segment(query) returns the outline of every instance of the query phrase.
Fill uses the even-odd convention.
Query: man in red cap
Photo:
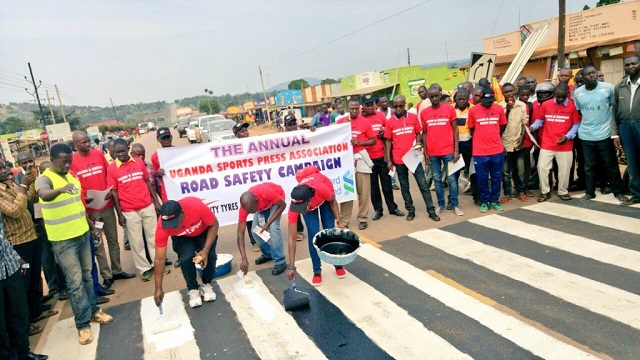
[[[160,210],[160,217],[157,222],[155,236],[155,257],[154,264],[155,286],[154,300],[157,306],[161,305],[164,295],[162,285],[168,238],[172,236],[172,241],[182,261],[180,265],[182,273],[187,285],[189,298],[189,304],[191,308],[202,306],[202,297],[206,303],[216,300],[216,295],[211,285],[215,271],[217,256],[215,250],[218,238],[219,223],[213,212],[206,206],[202,200],[195,197],[186,197],[176,201],[170,200],[164,203]],[[196,271],[196,262],[202,267],[202,285],[198,286]]]
[[[299,183],[292,191],[291,195],[292,199],[288,215],[289,231],[289,262],[287,274],[290,281],[295,276],[296,232],[296,225],[299,215],[303,216],[307,229],[307,238],[313,269],[312,286],[318,286],[322,285],[321,265],[319,256],[313,245],[313,238],[320,230],[320,222],[325,230],[337,227],[344,229],[344,225],[339,218],[339,211],[338,204],[335,198],[333,185],[330,179],[320,173],[317,167],[311,165],[297,172],[296,179]],[[346,276],[346,270],[341,266],[335,266],[337,278],[342,278]]]

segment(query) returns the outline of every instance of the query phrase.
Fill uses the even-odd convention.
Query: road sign
[[[471,58],[469,72],[467,80],[474,83],[478,83],[481,78],[487,78],[490,82],[493,75],[495,68],[496,54],[476,53],[472,53]]]
[[[71,137],[71,133],[69,123],[63,123],[49,125],[46,125],[46,129],[49,135],[50,140],[63,140]]]
[[[40,134],[40,138],[42,141],[46,141],[50,138],[49,137],[48,133],[45,131],[44,131]]]

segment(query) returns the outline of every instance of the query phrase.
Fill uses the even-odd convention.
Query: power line
[[[24,89],[25,87],[26,86],[21,86],[5,82],[1,81],[0,80],[0,84],[4,84],[5,85]]]
[[[493,37],[501,11],[504,1],[505,0],[501,0],[501,1],[497,14],[491,34],[491,37]]]
[[[23,93],[25,93],[24,90],[25,89],[21,90],[18,90],[10,88],[8,88],[0,86],[0,89],[12,91]]]
[[[332,44],[350,36],[365,30],[381,23],[389,20],[402,14],[412,10],[429,2],[433,0],[425,0],[425,1],[398,12],[387,17],[370,24],[341,36],[335,39],[325,43],[289,57],[277,63],[266,66],[264,68],[269,68],[274,66],[279,65],[324,47]]]

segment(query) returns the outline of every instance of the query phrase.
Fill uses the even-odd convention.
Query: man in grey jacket
[[[619,149],[624,149],[627,160],[627,167],[629,175],[629,189],[632,194],[631,198],[620,205],[627,206],[640,203],[640,92],[637,91],[640,86],[640,54],[632,54],[625,57],[623,63],[624,68],[627,75],[621,81],[615,88],[612,106],[613,117],[616,123],[612,125],[612,136],[614,139],[614,145]]]

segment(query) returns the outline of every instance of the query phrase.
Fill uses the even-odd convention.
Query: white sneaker
[[[200,296],[200,292],[197,288],[193,290],[189,290],[188,294],[189,296],[189,304],[191,308],[193,308],[198,307],[202,305],[202,300]]]
[[[199,293],[203,298],[205,302],[209,302],[217,300],[216,299],[216,295],[211,285],[209,284],[204,284],[200,286]]]
[[[454,207],[454,209],[453,210],[455,215],[459,216],[463,216],[464,214],[464,212],[458,207]]]
[[[465,192],[470,191],[471,187],[471,182],[469,181],[467,181],[466,185],[464,187],[463,192]]]
[[[439,207],[435,210],[435,214],[438,215],[438,216],[446,211],[446,208],[444,207]]]

